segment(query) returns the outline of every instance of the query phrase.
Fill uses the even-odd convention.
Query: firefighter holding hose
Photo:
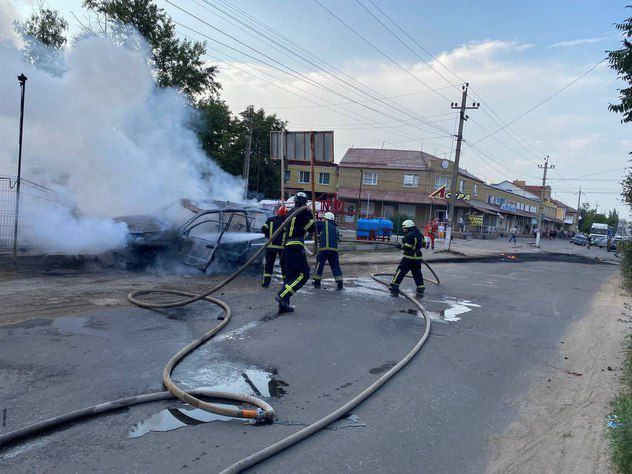
[[[334,276],[338,290],[343,290],[343,281],[342,272],[339,261],[338,246],[338,231],[335,222],[335,215],[331,212],[324,213],[324,221],[320,221],[316,223],[316,227],[318,234],[319,251],[316,258],[317,264],[315,275],[313,281],[313,286],[320,289],[322,277],[325,264],[328,262]]]
[[[304,246],[305,233],[315,231],[315,222],[311,212],[306,209],[291,218],[290,222],[286,226],[286,233],[283,254],[282,266],[284,273],[284,285],[275,298],[279,305],[278,310],[279,315],[294,311],[294,309],[290,304],[290,298],[294,294],[305,284],[310,277],[310,269],[307,259]],[[303,192],[298,192],[295,197],[295,208],[299,208],[307,205],[307,195]]]
[[[282,274],[284,274],[282,259],[285,236],[285,232],[281,232],[270,244],[266,249],[264,270],[262,283],[262,287],[267,288],[270,284],[276,260],[278,256]],[[287,214],[287,209],[282,205],[275,210],[275,216],[268,218],[260,230],[266,237],[269,240],[277,229],[283,224]]]
[[[412,220],[406,220],[402,223],[402,227],[405,233],[402,244],[397,244],[398,248],[403,249],[403,254],[402,258],[390,285],[391,296],[397,297],[399,294],[399,287],[405,276],[410,272],[415,282],[416,288],[416,294],[418,298],[423,298],[425,288],[423,276],[421,271],[422,255],[421,249],[423,240],[423,236]]]

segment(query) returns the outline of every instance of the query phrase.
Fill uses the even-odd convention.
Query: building
[[[317,199],[336,197],[345,202],[345,215],[339,224],[353,228],[358,217],[391,217],[395,215],[412,218],[421,225],[437,216],[442,223],[446,220],[449,208],[449,197],[454,190],[452,181],[454,162],[417,150],[349,148],[339,164],[319,162],[315,167],[316,180],[315,189]],[[507,235],[512,227],[520,235],[530,235],[537,225],[542,187],[529,185],[519,180],[505,181],[491,185],[464,169],[459,169],[456,186],[455,222],[468,222],[467,235],[486,235],[490,236]],[[551,229],[576,231],[578,212],[561,202],[551,198],[551,187],[547,185],[544,189],[544,232]],[[289,160],[285,174],[286,189],[289,195],[301,190],[310,193],[312,176],[309,163],[299,160]],[[454,233],[459,236],[458,227]]]
[[[435,217],[444,222],[447,216],[449,201],[446,197],[453,191],[452,177],[455,163],[417,150],[403,150],[350,148],[339,163],[338,184],[338,197],[346,201],[354,215],[359,208],[358,215],[388,217],[397,214],[412,218],[421,224]],[[456,187],[457,197],[455,213],[457,221],[474,213],[483,215],[481,230],[490,231],[497,228],[498,215],[495,208],[486,204],[485,181],[460,168]],[[352,224],[356,219],[352,216],[347,216],[347,224]],[[443,195],[431,196],[436,191],[444,191]]]
[[[303,190],[311,197],[311,184],[312,178],[310,164],[298,161],[288,161],[285,171],[285,189],[287,194],[291,195]],[[334,163],[327,163],[321,162],[314,166],[314,171],[316,179],[315,183],[315,191],[317,199],[321,200],[335,196],[338,184],[338,165]]]

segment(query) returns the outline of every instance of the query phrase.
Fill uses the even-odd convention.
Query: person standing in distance
[[[270,284],[277,256],[278,256],[282,274],[284,274],[282,260],[284,239],[286,230],[284,230],[270,243],[266,249],[264,270],[262,283],[262,287],[267,288]],[[261,230],[268,240],[271,238],[275,231],[279,229],[286,218],[287,210],[284,205],[280,205],[275,212],[275,216],[268,218],[262,227]]]
[[[338,231],[335,222],[335,215],[331,212],[326,212],[324,215],[325,220],[316,223],[316,227],[318,234],[319,249],[316,258],[317,262],[317,266],[313,282],[314,287],[319,288],[321,287],[322,276],[325,264],[328,262],[334,276],[338,290],[343,290],[343,281],[342,272],[339,261],[338,246]]]
[[[422,255],[421,249],[423,237],[421,233],[412,220],[407,220],[402,223],[402,227],[405,233],[402,244],[397,244],[398,248],[403,249],[403,254],[402,258],[390,285],[391,296],[397,297],[399,294],[399,286],[409,271],[411,273],[416,285],[416,294],[418,298],[423,298],[425,289],[423,276],[421,271]]]
[[[284,278],[284,285],[275,298],[279,305],[278,310],[279,315],[294,311],[294,309],[290,304],[290,298],[307,282],[310,277],[310,269],[307,259],[304,246],[305,233],[315,231],[315,222],[311,212],[305,209],[294,216],[290,218],[290,222],[286,225],[286,234],[283,254],[282,267],[285,273]],[[306,206],[307,202],[307,195],[303,192],[298,192],[295,197],[295,209]]]

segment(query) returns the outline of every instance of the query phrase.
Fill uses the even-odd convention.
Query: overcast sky
[[[469,110],[461,166],[490,182],[519,178],[538,185],[542,175],[538,165],[547,154],[556,167],[549,175],[555,197],[575,207],[579,185],[583,188],[582,202],[599,203],[599,210],[617,208],[625,218],[631,214],[618,195],[632,145],[632,126],[620,124],[620,116],[606,110],[621,85],[605,62],[533,111],[519,117],[585,73],[606,56],[605,51],[618,48],[621,40],[613,24],[631,13],[620,0],[477,1],[347,0],[171,0],[156,0],[179,24],[178,33],[208,42],[210,62],[218,65],[223,98],[236,113],[252,103],[288,121],[290,129],[335,130],[336,161],[340,160],[349,146],[418,149],[441,156],[453,157],[456,112],[450,109],[451,101],[460,101],[462,79],[471,83],[470,101],[482,102],[480,110]],[[29,14],[32,1],[0,0],[0,35],[8,33],[9,19]],[[76,32],[79,22],[88,22],[80,0],[48,0],[47,5],[60,10]],[[239,23],[223,16],[218,7],[242,21],[248,21],[232,4],[259,22],[257,29],[276,40],[276,46]],[[400,36],[408,48],[392,35],[377,19]],[[290,55],[283,47],[299,53],[302,58]],[[511,121],[510,126],[488,135]],[[321,59],[332,68],[325,71]],[[376,7],[390,17],[392,23]]]

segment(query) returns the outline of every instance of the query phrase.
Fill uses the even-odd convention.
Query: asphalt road
[[[548,367],[564,364],[556,358],[566,326],[583,315],[600,283],[617,271],[616,266],[567,262],[504,262],[490,263],[439,264],[435,267],[442,280],[441,286],[429,285],[424,304],[434,315],[430,339],[413,361],[347,418],[252,470],[256,472],[479,472],[485,469],[492,438],[502,432],[517,414],[511,401],[526,391],[534,375]],[[323,291],[305,287],[294,300],[298,312],[274,319],[273,290],[252,290],[239,294],[237,284],[222,297],[234,307],[234,319],[222,335],[202,348],[177,368],[173,378],[188,386],[225,386],[279,396],[269,398],[280,419],[274,425],[256,426],[233,420],[195,424],[180,411],[163,412],[180,405],[174,401],[140,406],[87,421],[0,451],[0,471],[80,472],[93,471],[138,472],[218,472],[235,461],[294,432],[339,407],[401,358],[418,339],[424,325],[419,317],[406,311],[412,306],[375,289],[369,278],[350,282],[344,292],[333,291],[333,282],[326,282]],[[219,310],[204,302],[164,313],[131,308],[93,312],[74,318],[35,319],[0,329],[0,410],[7,409],[1,432],[91,404],[161,389],[161,369],[172,354],[214,323]],[[181,425],[179,429],[160,433],[148,430]]]

